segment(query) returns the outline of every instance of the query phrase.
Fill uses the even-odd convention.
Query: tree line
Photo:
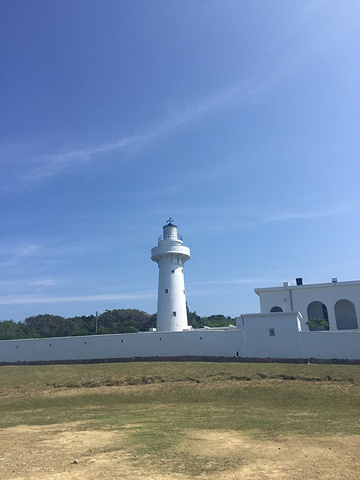
[[[0,340],[39,338],[58,337],[104,334],[134,333],[148,330],[156,327],[156,314],[151,314],[135,309],[116,309],[112,310],[107,310],[97,317],[93,315],[87,316],[78,316],[67,318],[60,316],[48,314],[44,314],[28,317],[22,322],[15,322],[12,320],[6,320],[0,321]],[[214,315],[202,317],[187,309],[188,317],[188,322],[193,328],[229,326],[229,323],[235,322],[235,319],[221,315]]]

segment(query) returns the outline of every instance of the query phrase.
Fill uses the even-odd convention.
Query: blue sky
[[[0,59],[1,63],[0,186],[1,218],[0,255],[1,268],[0,319],[23,320],[26,316],[47,313],[65,316],[84,315],[115,308],[138,308],[153,314],[156,310],[158,268],[149,255],[168,218],[172,216],[193,256],[184,267],[188,306],[201,315],[222,314],[234,316],[259,310],[255,287],[276,286],[300,276],[308,283],[359,279],[360,188],[360,2],[331,0],[234,0],[214,1],[116,0],[1,0]]]

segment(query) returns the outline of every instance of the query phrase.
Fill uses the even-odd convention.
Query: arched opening
[[[279,312],[283,312],[283,309],[282,308],[278,306],[275,306],[271,308],[270,313]]]
[[[319,301],[314,301],[309,304],[307,308],[307,312],[308,320],[306,323],[311,331],[324,331],[329,330],[328,313],[326,305]]]
[[[354,330],[358,329],[358,323],[354,304],[351,301],[344,299],[338,301],[335,305],[335,313],[337,329],[340,330],[345,330],[349,329]]]

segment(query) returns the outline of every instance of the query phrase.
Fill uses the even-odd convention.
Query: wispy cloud
[[[0,247],[0,255],[4,256],[7,258],[0,263],[1,267],[8,267],[14,265],[25,258],[28,258],[40,255],[40,247],[38,244],[31,242],[22,242],[22,243],[3,247],[5,246]]]
[[[203,98],[191,101],[186,105],[172,111],[162,120],[156,121],[142,132],[110,142],[106,142],[100,145],[81,148],[51,155],[41,155],[30,158],[27,162],[28,167],[24,166],[24,171],[22,175],[22,180],[29,183],[34,182],[58,175],[66,172],[70,172],[80,167],[87,166],[100,158],[105,159],[112,154],[132,153],[146,147],[158,139],[168,136],[175,131],[188,125],[200,119],[209,113],[235,106],[241,102],[245,102],[250,100],[269,85],[269,78],[265,84],[261,81],[257,82],[249,81]],[[22,163],[22,159],[17,160]]]
[[[139,299],[154,298],[158,292],[154,291],[146,291],[134,294],[104,294],[94,295],[72,296],[45,296],[23,295],[16,295],[0,296],[0,305],[36,304],[58,303],[85,302],[115,300],[135,300]]]
[[[198,99],[193,99],[186,104],[172,110],[162,120],[158,120],[146,128],[140,133],[118,139],[112,142],[105,142],[99,145],[73,149],[66,152],[47,155],[33,155],[28,158],[23,154],[13,159],[12,171],[9,175],[17,176],[18,170],[14,165],[21,165],[21,185],[17,188],[22,188],[42,180],[59,175],[76,171],[80,168],[84,167],[88,168],[98,160],[107,161],[110,157],[114,162],[114,154],[116,154],[116,161],[120,161],[124,158],[122,154],[133,153],[142,149],[182,128],[186,127],[208,115],[230,108],[236,108],[254,101],[271,89],[292,69],[288,64],[285,69],[282,65],[271,72],[261,72],[240,83],[226,89]],[[10,190],[8,185],[3,187],[3,191],[7,192]],[[3,152],[2,157],[7,158],[7,153]]]
[[[275,50],[279,46],[289,41],[289,39],[317,14],[330,0],[316,0],[304,6],[303,10],[298,13],[295,17],[294,21],[275,39],[268,45],[268,51],[270,52]]]
[[[10,279],[0,280],[0,287],[3,291],[11,289],[12,291],[17,290],[21,290],[25,289],[29,287],[36,287],[40,289],[45,288],[51,287],[58,284],[63,282],[60,279],[49,276],[44,277],[26,278],[23,277],[15,279]]]
[[[219,280],[207,281],[208,280],[203,281],[189,282],[186,284],[191,287],[202,286],[211,286],[232,285],[255,285],[262,284],[260,285],[272,284],[275,282],[280,280],[272,278],[273,279],[266,279],[263,277],[246,277],[242,278],[231,278]]]
[[[56,285],[58,282],[57,280],[51,277],[47,277],[45,278],[30,280],[28,283],[29,286],[42,287],[46,288],[52,286]]]
[[[303,222],[312,220],[345,215],[352,215],[359,210],[358,202],[350,202],[338,205],[336,203],[323,209],[317,208],[317,210],[291,211],[278,208],[276,213],[264,207],[256,207],[247,205],[241,206],[230,204],[209,208],[201,206],[182,208],[178,208],[173,211],[174,218],[177,217],[189,216],[190,212],[197,218],[201,218],[203,223],[201,230],[203,239],[208,236],[212,237],[217,234],[222,235],[228,232],[242,232],[260,228],[267,224],[278,222],[303,221]],[[196,236],[199,228],[197,223],[188,223],[186,227],[182,228],[182,234],[186,236]],[[166,215],[166,208],[156,213],[157,216]]]
[[[309,220],[313,219],[329,217],[334,216],[345,213],[350,210],[350,206],[342,206],[329,210],[314,212],[296,212],[284,213],[268,217],[264,220],[266,223],[271,222],[276,222],[294,220]]]

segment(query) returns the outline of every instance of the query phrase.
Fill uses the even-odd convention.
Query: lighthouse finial
[[[170,217],[167,221],[168,224],[171,224],[173,221],[174,220]]]

